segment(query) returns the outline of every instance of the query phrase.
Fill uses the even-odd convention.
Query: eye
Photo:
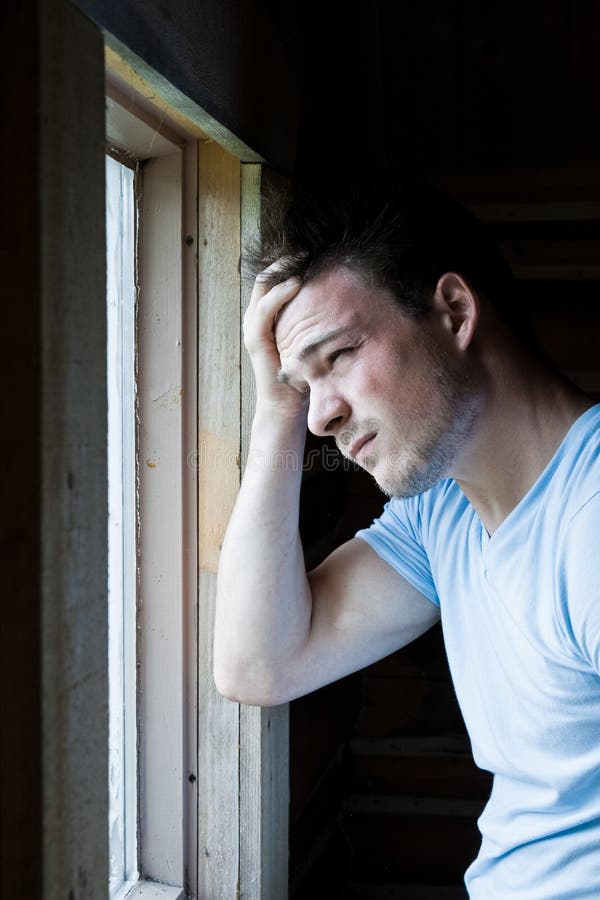
[[[328,359],[329,364],[333,365],[338,358],[343,355],[352,352],[356,347],[343,347],[329,354]]]

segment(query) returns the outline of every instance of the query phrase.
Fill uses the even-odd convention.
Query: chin
[[[406,499],[423,493],[432,488],[445,477],[444,467],[432,464],[426,466],[420,465],[410,465],[405,462],[401,470],[398,466],[380,467],[383,471],[377,471],[377,465],[369,471],[383,493],[390,498]]]

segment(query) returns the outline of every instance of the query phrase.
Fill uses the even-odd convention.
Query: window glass
[[[136,820],[136,660],[135,637],[136,595],[136,480],[135,457],[135,312],[136,290],[135,267],[136,227],[134,171],[107,155],[106,172],[108,421],[109,569],[108,573],[109,621],[109,811],[110,889],[111,897],[123,883],[137,879]]]

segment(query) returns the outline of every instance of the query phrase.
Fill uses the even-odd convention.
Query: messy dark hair
[[[484,225],[454,200],[425,184],[394,184],[356,178],[345,182],[324,180],[298,185],[286,196],[279,193],[264,200],[262,246],[250,254],[250,275],[255,276],[277,260],[283,260],[277,270],[264,279],[270,286],[295,276],[306,282],[337,268],[344,268],[360,276],[367,284],[390,291],[406,315],[416,318],[426,316],[439,276],[449,271],[458,273],[489,299],[516,334],[527,330],[516,301],[517,287],[511,272]]]

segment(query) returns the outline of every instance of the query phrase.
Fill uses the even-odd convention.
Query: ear
[[[442,326],[452,337],[458,349],[466,351],[472,340],[479,320],[480,308],[480,300],[478,295],[464,278],[457,273],[447,272],[440,277],[435,289],[432,304],[433,309],[438,313]]]

